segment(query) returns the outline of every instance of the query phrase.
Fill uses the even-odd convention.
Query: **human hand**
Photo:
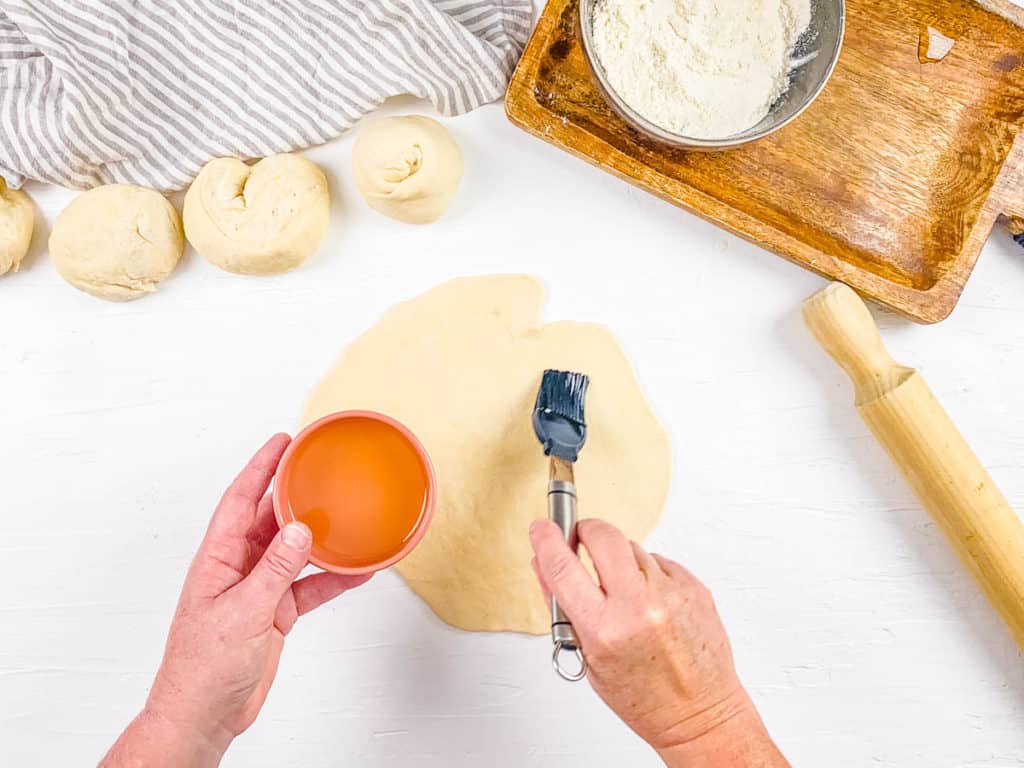
[[[122,736],[101,765],[200,766],[216,765],[232,739],[252,725],[264,702],[276,673],[285,639],[299,617],[370,578],[319,573],[295,580],[308,561],[312,537],[307,526],[293,522],[278,532],[270,494],[265,494],[290,438],[280,433],[269,440],[232,483],[216,508],[203,541],[189,569],[171,626],[163,659],[143,712]]]
[[[540,519],[531,526],[530,535],[535,554],[533,567],[547,596],[553,593],[576,629],[589,670],[588,677],[596,692],[637,734],[657,750],[667,765],[691,768],[702,766],[786,766],[737,676],[728,639],[708,589],[681,565],[658,555],[652,555],[608,523],[590,519],[577,524],[579,541],[593,560],[599,585],[568,546],[558,525]]]

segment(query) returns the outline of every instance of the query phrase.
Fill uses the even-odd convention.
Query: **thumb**
[[[312,537],[309,529],[304,523],[292,522],[286,525],[273,539],[260,559],[249,574],[238,587],[246,594],[246,603],[256,610],[268,610],[273,613],[281,599],[289,589],[308,561]]]

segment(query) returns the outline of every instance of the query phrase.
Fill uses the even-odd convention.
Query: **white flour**
[[[693,138],[723,138],[751,128],[767,115],[771,104],[787,90],[792,48],[811,20],[810,0],[600,0],[595,7],[593,37],[596,54],[614,91],[637,112],[661,128]]]

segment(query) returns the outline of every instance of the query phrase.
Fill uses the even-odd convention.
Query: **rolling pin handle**
[[[877,398],[899,386],[913,371],[896,363],[885,347],[876,324],[867,307],[858,295],[849,287],[841,283],[833,283],[807,300],[803,306],[803,316],[806,324],[821,346],[846,372],[853,382],[859,405]]]

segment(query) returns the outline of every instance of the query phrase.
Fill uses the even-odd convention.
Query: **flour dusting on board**
[[[811,20],[811,0],[600,0],[595,7],[593,35],[597,57],[616,93],[644,118],[665,129],[690,138],[710,139],[723,138],[745,131],[760,122],[788,87],[792,51]]]

